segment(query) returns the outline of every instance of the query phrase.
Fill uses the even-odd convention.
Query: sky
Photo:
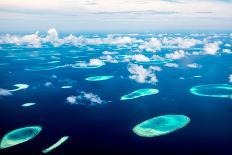
[[[0,0],[0,32],[25,32],[46,31],[50,28],[55,28],[60,32],[139,32],[168,32],[191,31],[232,31],[232,0],[41,0],[37,1],[31,0]]]

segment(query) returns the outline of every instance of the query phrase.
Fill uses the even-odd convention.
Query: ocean
[[[184,34],[179,33],[165,34],[87,34],[78,37],[62,35],[59,37],[54,34],[41,36],[34,34],[30,36],[18,35],[14,36],[2,34],[0,38],[0,88],[8,93],[0,93],[0,113],[1,127],[0,134],[1,138],[10,131],[24,127],[33,126],[40,126],[42,130],[39,134],[29,140],[14,146],[0,150],[0,155],[27,154],[43,154],[41,151],[47,148],[64,136],[70,137],[62,144],[48,154],[87,155],[92,154],[111,155],[115,154],[120,155],[128,154],[139,155],[166,155],[170,154],[175,155],[227,155],[231,154],[232,147],[232,88],[229,77],[232,73],[231,34],[226,33]],[[145,137],[137,135],[132,129],[138,124],[144,121],[158,116],[171,115],[184,115],[190,117],[190,122],[184,127],[167,134],[153,137]],[[125,100],[120,100],[121,97],[139,89],[157,89],[159,93],[141,96],[137,98]],[[203,85],[207,88],[210,84],[225,84],[229,88],[212,90],[199,90],[198,95],[190,91],[192,87]],[[96,76],[113,76],[109,79],[96,81],[89,81],[85,78]],[[17,90],[15,84],[23,84],[28,87]],[[36,103],[31,106],[21,106],[26,103]],[[214,94],[219,95],[225,95],[228,97],[213,97]]]

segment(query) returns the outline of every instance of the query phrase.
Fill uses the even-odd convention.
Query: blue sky
[[[2,32],[22,32],[45,31],[52,27],[56,28],[59,32],[142,32],[152,32],[160,31],[164,32],[179,31],[230,31],[232,28],[232,0],[152,0],[42,0],[38,1],[30,0],[0,0],[0,19],[1,21],[0,28]]]

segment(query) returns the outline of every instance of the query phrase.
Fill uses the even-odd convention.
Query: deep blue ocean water
[[[110,155],[114,154],[121,155],[127,154],[140,155],[164,155],[168,154],[177,155],[198,155],[202,154],[207,155],[230,155],[232,151],[232,100],[228,98],[216,98],[197,96],[190,93],[189,89],[194,86],[205,84],[215,84],[228,83],[228,77],[232,72],[232,54],[226,54],[221,52],[226,43],[231,44],[231,37],[225,36],[213,38],[213,41],[218,40],[222,41],[221,48],[218,55],[195,55],[187,56],[181,59],[172,61],[181,66],[178,68],[172,68],[166,67],[162,64],[154,65],[161,67],[163,71],[155,73],[159,81],[155,84],[143,83],[139,83],[129,78],[128,66],[129,62],[110,63],[106,62],[104,66],[98,68],[90,69],[72,68],[66,64],[73,64],[79,61],[87,61],[92,58],[98,58],[103,55],[102,51],[117,51],[119,55],[129,55],[138,54],[131,51],[137,48],[130,45],[120,47],[107,44],[78,46],[64,45],[56,47],[48,43],[44,44],[41,48],[34,48],[23,45],[5,44],[0,44],[0,61],[3,65],[0,66],[0,87],[8,90],[16,88],[12,85],[21,83],[30,85],[27,89],[14,92],[12,96],[0,96],[0,116],[1,124],[0,135],[1,137],[11,130],[26,126],[37,125],[42,126],[43,129],[39,135],[29,141],[4,150],[0,150],[0,154],[6,155],[21,154],[42,154],[41,150],[46,148],[54,143],[63,136],[69,136],[69,139],[62,145],[49,153],[54,155],[61,154],[69,155],[74,154],[84,155],[93,154]],[[181,114],[186,115],[192,120],[186,127],[164,136],[149,138],[140,137],[131,131],[136,124],[153,117],[168,114]],[[81,91],[90,92],[99,96],[102,100],[111,101],[100,105],[93,106],[86,104],[70,104],[66,102],[66,97],[74,95],[78,95]],[[141,88],[155,88],[160,91],[158,94],[125,101],[120,101],[120,97],[133,91]],[[113,75],[116,77],[106,81],[90,82],[85,80],[86,76]],[[145,51],[141,53],[148,56],[155,54],[162,56],[168,53],[179,49],[163,48],[160,52],[153,53]],[[35,69],[39,67],[46,68],[54,67],[67,65],[57,69],[34,71],[29,71],[24,69]],[[201,65],[203,67],[194,69],[185,67],[185,65],[193,62]],[[202,46],[185,49],[184,50],[189,52],[196,51],[202,51]],[[21,104],[34,101],[36,105],[29,107],[22,107]],[[62,85],[72,85],[72,89],[61,89]],[[142,39],[147,39],[152,36],[141,35],[136,37]],[[49,86],[44,85],[46,82],[53,83]],[[60,61],[57,63],[47,63],[52,61]],[[185,34],[180,37],[186,37]],[[202,77],[193,77],[198,75]]]

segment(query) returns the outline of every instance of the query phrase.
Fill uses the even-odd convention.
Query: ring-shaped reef
[[[72,68],[85,69],[93,69],[102,67],[103,65],[89,66],[84,66],[72,65]]]
[[[141,89],[134,91],[128,94],[121,97],[120,100],[126,100],[135,99],[143,96],[152,95],[159,93],[159,90],[157,89]]]
[[[32,72],[41,71],[47,71],[56,69],[61,68],[66,66],[36,66],[32,67],[23,69],[26,71],[34,71]]]
[[[144,137],[153,137],[165,135],[173,132],[184,127],[190,122],[190,118],[184,115],[161,115],[163,116],[158,116],[147,120],[137,125],[133,128],[133,132],[139,136]]]
[[[25,127],[21,128],[11,131],[4,135],[2,139],[1,140],[0,145],[0,149],[4,149],[7,148],[20,144],[29,140],[33,138],[39,134],[41,132],[42,128],[43,127],[37,126],[28,126],[30,127]]]
[[[228,84],[209,84],[207,85],[201,85],[195,86],[190,89],[190,92],[195,95],[209,97],[227,98],[228,98],[232,97],[232,85]]]
[[[114,77],[115,76],[95,76],[91,77],[85,78],[85,80],[90,81],[99,81],[108,80]]]

